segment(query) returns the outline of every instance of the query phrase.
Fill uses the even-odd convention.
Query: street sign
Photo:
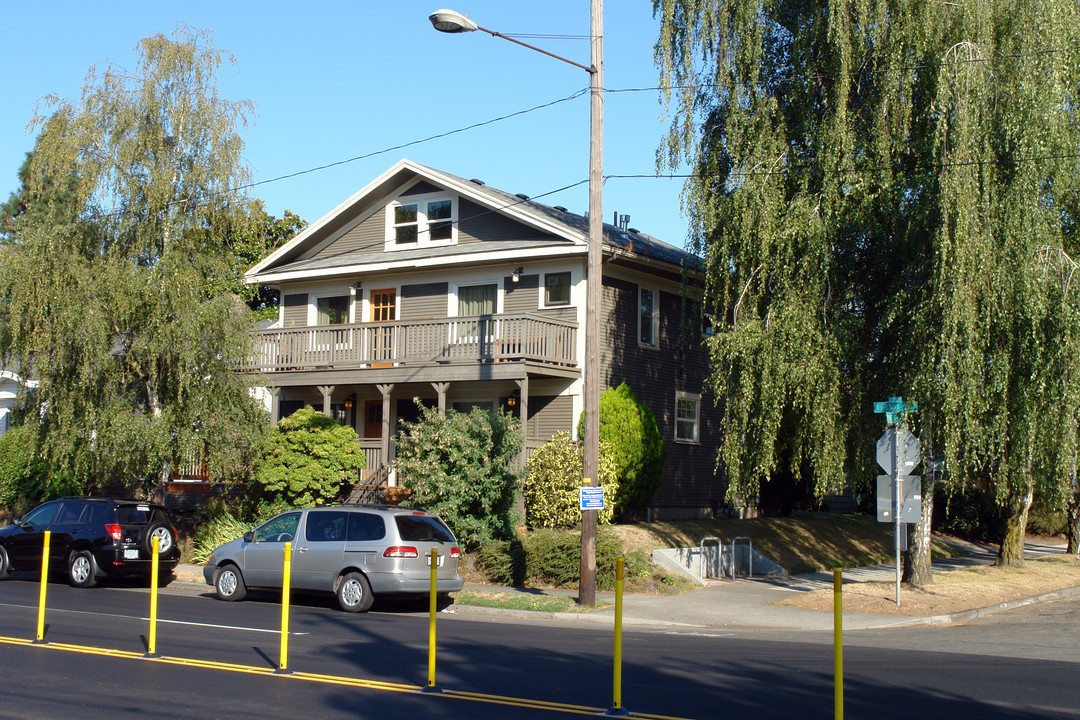
[[[901,427],[889,427],[884,434],[878,439],[876,446],[877,462],[889,476],[896,474],[895,459],[899,453],[900,463],[900,474],[909,476],[921,461],[921,446],[919,441],[908,429]]]
[[[921,520],[921,478],[916,476],[902,477],[900,479],[900,495],[899,522],[918,524]],[[896,500],[896,490],[893,478],[889,476],[877,476],[877,518],[879,522],[896,522],[898,518],[894,515]]]
[[[602,510],[604,507],[604,495],[602,486],[584,486],[580,488],[580,510]]]
[[[905,401],[900,397],[890,397],[887,402],[874,402],[874,413],[885,413],[887,422],[891,424],[896,424],[902,422],[902,417],[904,414],[917,411],[917,402],[913,401]]]

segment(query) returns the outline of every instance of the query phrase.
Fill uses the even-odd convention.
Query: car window
[[[55,516],[54,524],[72,524],[77,523],[84,507],[84,503],[80,502],[64,502],[61,506],[59,513]]]
[[[309,512],[305,529],[305,537],[307,541],[316,542],[344,541],[346,536],[347,512],[326,511],[324,512]]]
[[[117,505],[117,522],[122,525],[143,525],[148,523],[152,512],[150,505]]]
[[[448,529],[438,518],[430,516],[396,515],[395,519],[402,541],[422,541],[455,542],[453,536]]]
[[[22,525],[47,525],[52,523],[59,507],[59,503],[48,503],[33,510],[22,519]]]
[[[86,504],[86,507],[80,522],[83,524],[104,524],[108,520],[111,509],[111,505],[103,502],[91,502]]]
[[[290,513],[276,517],[270,520],[256,530],[254,540],[258,542],[289,542],[294,539],[301,513],[296,513]]]
[[[373,541],[383,539],[386,534],[385,524],[381,516],[364,512],[349,513],[348,530],[348,541]]]

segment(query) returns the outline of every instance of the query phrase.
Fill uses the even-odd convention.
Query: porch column
[[[390,459],[389,452],[390,424],[390,394],[395,385],[386,383],[385,385],[377,385],[377,388],[382,395],[382,434],[381,443],[383,462],[389,464]]]
[[[446,392],[449,387],[450,383],[430,383],[437,393],[438,397],[438,412],[440,417],[445,417],[446,403]]]
[[[519,404],[519,416],[521,428],[522,442],[522,446],[519,455],[518,464],[520,468],[524,468],[528,455],[526,444],[529,436],[527,424],[528,418],[528,411],[529,383],[527,374],[523,379],[515,381],[519,388],[520,395]]]
[[[271,395],[271,406],[270,410],[271,420],[271,426],[276,427],[280,418],[280,407],[279,400],[280,388],[267,388],[268,393]]]
[[[323,396],[323,406],[322,413],[328,417],[332,417],[331,402],[332,394],[336,386],[317,386],[319,391]]]

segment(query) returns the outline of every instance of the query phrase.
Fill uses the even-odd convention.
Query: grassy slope
[[[778,563],[791,574],[877,564],[893,561],[895,557],[892,524],[877,522],[873,516],[820,514],[802,514],[784,518],[768,518],[659,522],[611,526],[612,530],[623,540],[626,552],[675,547],[697,547],[703,537],[718,536],[727,544],[736,536],[749,536],[754,549]],[[949,555],[954,552],[943,543],[935,541],[934,549],[935,557]]]

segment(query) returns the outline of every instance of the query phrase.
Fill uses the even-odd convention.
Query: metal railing
[[[572,366],[576,364],[577,323],[555,320],[532,314],[515,314],[446,318],[433,320],[304,327],[261,331],[255,337],[253,352],[243,369],[267,372],[332,368],[376,367],[394,365],[524,360]]]

